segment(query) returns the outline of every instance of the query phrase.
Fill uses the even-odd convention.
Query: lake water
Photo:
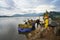
[[[18,24],[23,24],[24,22],[24,20],[31,19],[35,20],[39,18],[40,17],[4,17],[6,18],[0,18],[0,40],[26,40],[26,36],[22,34],[20,36],[18,33]],[[42,16],[41,18],[40,16],[41,19],[39,20],[42,20]]]

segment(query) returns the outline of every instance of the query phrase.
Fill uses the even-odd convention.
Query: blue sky
[[[12,15],[18,13],[19,14],[32,13],[36,13],[45,12],[46,10],[51,11],[60,11],[60,0],[0,0],[0,15]]]

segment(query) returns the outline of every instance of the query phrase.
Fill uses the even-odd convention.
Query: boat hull
[[[32,30],[32,28],[18,28],[18,32],[21,33],[31,32]]]

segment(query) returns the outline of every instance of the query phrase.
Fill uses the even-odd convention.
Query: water
[[[24,20],[31,19],[37,20],[36,19],[39,17],[6,17],[4,18],[0,18],[0,40],[27,40],[25,35],[21,34],[18,34],[18,24],[24,24]]]

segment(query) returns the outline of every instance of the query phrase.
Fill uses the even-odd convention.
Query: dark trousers
[[[35,30],[35,26],[32,26],[32,30]]]
[[[37,23],[37,28],[38,26],[39,25],[41,24],[39,23]]]

